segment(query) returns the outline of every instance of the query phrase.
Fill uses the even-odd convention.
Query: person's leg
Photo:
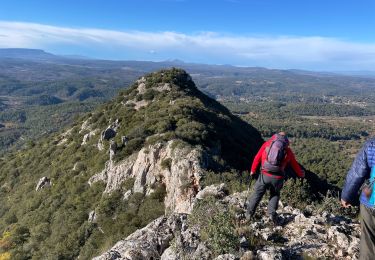
[[[268,205],[268,213],[271,218],[273,218],[277,216],[276,212],[278,208],[278,204],[280,197],[280,190],[282,189],[284,181],[283,179],[277,179],[273,177],[267,177],[270,179],[267,181],[271,183],[270,188],[270,197]]]
[[[360,249],[360,258],[358,259],[365,260],[375,259],[375,217],[372,213],[371,211],[361,204],[360,208],[361,216],[361,228]]]
[[[258,205],[266,191],[266,185],[263,180],[263,174],[260,174],[260,175],[258,178],[254,187],[254,190],[249,200],[247,205],[246,218],[253,216]]]

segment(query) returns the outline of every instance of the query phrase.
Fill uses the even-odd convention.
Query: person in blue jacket
[[[345,185],[344,185],[341,196],[341,205],[346,208],[351,206],[355,201],[358,196],[359,190],[363,187],[360,196],[361,231],[360,248],[360,259],[375,259],[375,191],[374,187],[375,177],[375,137],[367,141],[357,155],[346,177]]]

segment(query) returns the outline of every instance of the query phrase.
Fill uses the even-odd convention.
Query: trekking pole
[[[248,186],[247,188],[246,197],[244,201],[243,206],[245,208],[247,200],[248,200],[250,193],[250,189],[252,181],[252,177],[249,172],[249,177]]]

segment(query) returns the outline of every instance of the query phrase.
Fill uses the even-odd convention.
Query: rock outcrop
[[[88,222],[92,223],[96,223],[97,219],[97,215],[95,210],[94,210],[89,213]]]
[[[109,193],[120,188],[122,183],[129,178],[135,178],[133,192],[137,192],[149,194],[153,192],[153,187],[158,183],[163,184],[166,188],[166,192],[165,205],[168,207],[167,212],[190,213],[196,195],[201,189],[200,182],[202,169],[206,167],[203,162],[204,154],[200,149],[188,146],[184,148],[173,148],[173,141],[170,141],[164,145],[160,143],[146,147],[122,161],[116,164],[109,162],[104,170],[90,178],[89,185],[98,181],[104,181],[106,185],[105,193]]]
[[[83,136],[83,137],[81,145],[86,145],[89,140],[90,140],[96,135],[97,131],[98,130],[94,130],[92,131],[91,131]]]
[[[141,229],[132,234],[125,239],[119,242],[107,252],[98,257],[94,258],[96,260],[129,259],[160,259],[161,256],[165,249],[169,247],[170,243],[174,236],[174,232],[181,226],[180,221],[186,221],[186,216],[172,216],[168,218],[164,217],[159,218],[152,222],[144,228]]]
[[[204,188],[203,190],[199,191],[197,195],[196,194],[196,199],[203,199],[210,196],[214,197],[218,199],[224,198],[228,193],[227,188],[226,190],[225,184],[221,183],[223,184],[217,185],[211,185]]]
[[[118,129],[120,126],[119,119],[117,119],[111,123],[106,129],[101,132],[100,139],[98,140],[97,147],[99,151],[102,151],[104,148],[104,141],[108,141],[115,137],[117,134]],[[83,142],[85,140],[84,138]],[[87,130],[87,125],[86,128]],[[82,127],[83,129],[83,126]],[[84,137],[85,139],[85,136]]]
[[[281,219],[282,225],[276,227],[271,224],[266,214],[267,204],[264,200],[258,209],[255,219],[250,223],[244,225],[250,230],[252,237],[264,241],[251,251],[241,244],[243,239],[238,241],[239,250],[231,254],[220,255],[215,259],[261,259],[265,260],[278,259],[301,259],[305,257],[331,259],[357,259],[359,255],[359,238],[360,228],[359,223],[353,222],[349,219],[324,212],[319,214],[307,215],[292,207],[280,205],[278,212]],[[199,226],[191,226],[187,214],[173,214],[166,217],[161,217],[144,228],[137,231],[123,240],[118,242],[112,249],[100,256],[95,258],[96,260],[123,259],[160,259],[166,260],[175,259],[214,259],[213,254],[207,244],[202,240]],[[217,197],[219,202],[236,209],[239,220],[243,219],[244,203],[247,192],[231,194],[223,198]],[[223,190],[223,185],[206,187],[206,192],[214,190]]]
[[[181,247],[191,252],[192,259],[211,259],[211,253],[204,243],[199,240],[199,230],[195,227],[189,227],[187,216],[186,214],[173,214],[168,217],[161,217],[152,222],[144,228],[141,229],[132,234],[125,239],[118,242],[108,251],[100,256],[94,258],[94,260],[131,259],[160,259],[164,260],[181,259],[186,255],[180,251]]]
[[[51,186],[51,180],[47,177],[43,177],[41,178],[40,178],[38,182],[36,187],[36,191],[38,191],[42,189],[47,188]]]
[[[113,128],[109,127],[101,133],[101,139],[104,140],[110,140],[110,139],[115,137],[116,136],[116,132]]]

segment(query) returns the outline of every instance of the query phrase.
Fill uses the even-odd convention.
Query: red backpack
[[[262,169],[268,172],[275,173],[281,173],[282,171],[281,166],[282,162],[286,156],[286,149],[289,143],[289,142],[286,136],[284,136],[277,134],[276,139],[271,142],[270,146],[266,148],[267,157],[262,166]]]

